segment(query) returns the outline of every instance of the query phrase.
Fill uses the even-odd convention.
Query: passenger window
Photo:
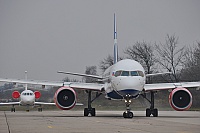
[[[138,76],[138,72],[136,71],[131,71],[131,76]]]
[[[116,71],[115,73],[115,77],[120,76],[122,71]]]
[[[129,76],[129,71],[122,71],[121,77],[122,76]]]
[[[29,95],[29,93],[26,94]]]

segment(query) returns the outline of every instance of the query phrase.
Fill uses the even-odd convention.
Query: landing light
[[[131,103],[131,100],[125,100],[125,103]]]

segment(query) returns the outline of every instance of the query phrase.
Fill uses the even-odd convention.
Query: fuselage
[[[35,99],[35,95],[33,91],[29,90],[25,90],[21,93],[20,98],[20,105],[26,106],[30,105],[34,105]]]
[[[108,98],[115,99],[123,99],[128,96],[128,97],[132,98],[136,98],[143,89],[145,84],[145,74],[144,69],[141,64],[136,61],[130,59],[126,59],[118,62],[113,65],[106,70],[103,75],[104,80],[103,81],[105,84],[105,91],[107,95]]]

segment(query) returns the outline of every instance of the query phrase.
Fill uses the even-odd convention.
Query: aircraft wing
[[[7,103],[0,103],[0,107],[1,106],[14,105],[19,105],[21,103],[19,102],[9,102]]]
[[[39,102],[35,102],[35,105],[55,105],[53,106],[57,105],[55,103],[51,103]],[[82,106],[84,104],[80,103],[76,103],[76,106]]]
[[[57,86],[59,87],[64,86],[73,88],[78,89],[89,90],[98,91],[102,91],[104,87],[103,84],[91,83],[74,82],[57,82],[45,81],[29,80],[13,79],[6,79],[0,78],[0,82],[11,82],[15,83],[28,84],[38,85],[53,86]]]
[[[64,82],[64,86],[67,86],[71,88],[79,89],[88,90],[99,91],[103,91],[104,85],[102,84],[93,83],[89,83],[75,82]]]
[[[56,82],[42,81],[32,80],[18,79],[9,79],[5,78],[4,80],[4,78],[0,78],[0,82],[10,82],[14,83],[29,84],[40,85],[55,86],[63,86],[63,83],[65,82]]]
[[[55,103],[50,103],[40,102],[36,102],[33,104],[38,105],[55,105]]]
[[[173,89],[179,87],[189,88],[196,87],[200,87],[200,82],[181,82],[179,83],[164,83],[150,84],[145,84],[144,89],[146,91],[152,91],[156,90],[154,91],[160,90],[164,90]]]

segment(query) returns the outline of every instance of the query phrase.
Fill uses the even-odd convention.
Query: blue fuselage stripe
[[[129,95],[134,98],[134,97],[138,96],[139,92],[140,91],[132,89],[129,89],[125,90],[117,91],[117,92],[113,90],[112,92],[107,93],[107,96],[114,99],[124,99],[124,96]]]

